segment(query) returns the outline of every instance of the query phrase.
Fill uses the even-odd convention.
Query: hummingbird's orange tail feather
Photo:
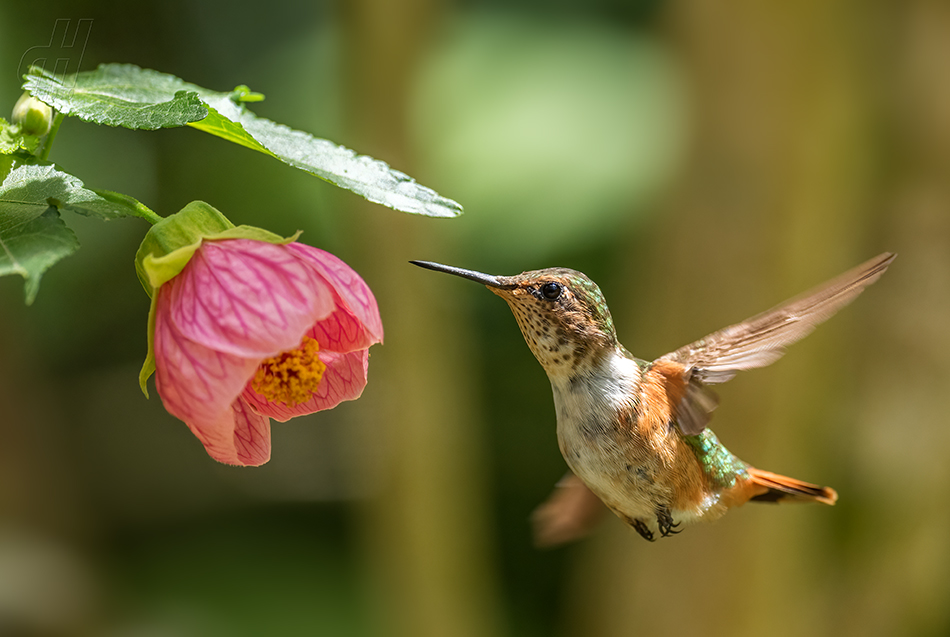
[[[774,473],[749,467],[748,471],[751,481],[756,487],[756,494],[751,497],[750,501],[769,502],[819,502],[830,505],[834,505],[838,497],[836,492],[831,487],[823,487]]]

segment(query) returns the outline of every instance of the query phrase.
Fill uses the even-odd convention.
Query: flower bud
[[[12,114],[12,122],[20,127],[22,133],[41,137],[50,132],[53,116],[51,107],[45,103],[31,96],[29,92],[24,92],[15,105]]]

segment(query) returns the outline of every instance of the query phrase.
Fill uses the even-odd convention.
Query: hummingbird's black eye
[[[553,282],[549,282],[542,285],[540,289],[542,295],[545,299],[553,301],[559,298],[562,292],[562,287],[559,283]]]

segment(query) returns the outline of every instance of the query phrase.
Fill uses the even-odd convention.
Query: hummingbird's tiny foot
[[[674,523],[671,511],[667,507],[657,509],[657,521],[659,530],[662,537],[668,537],[679,533],[683,529],[680,529],[680,523]]]
[[[648,526],[647,523],[640,519],[634,519],[624,516],[624,520],[631,526],[645,539],[652,542],[656,540],[653,533]]]

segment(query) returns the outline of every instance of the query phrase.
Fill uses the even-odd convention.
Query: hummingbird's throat
[[[508,302],[525,340],[531,351],[548,373],[572,370],[580,360],[584,359],[583,353],[587,351],[583,344],[575,339],[547,313],[530,304],[522,304],[515,302]]]
[[[250,384],[252,389],[270,402],[281,403],[293,407],[308,401],[316,391],[327,367],[318,357],[319,345],[317,340],[305,335],[297,348],[282,352],[261,362]]]

